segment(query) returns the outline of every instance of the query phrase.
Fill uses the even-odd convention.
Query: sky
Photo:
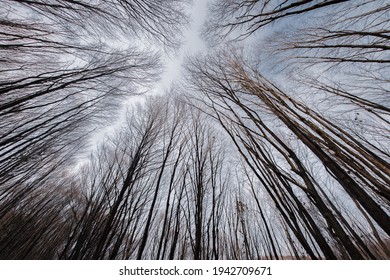
[[[193,2],[191,9],[191,16],[190,23],[189,27],[185,29],[183,33],[184,37],[183,40],[183,44],[181,48],[177,53],[173,55],[171,54],[165,55],[164,64],[165,71],[163,73],[161,79],[156,86],[152,92],[157,93],[164,92],[169,89],[173,82],[180,80],[183,68],[181,64],[186,56],[194,55],[198,52],[205,50],[206,46],[204,42],[200,37],[200,31],[203,24],[206,18],[207,12],[207,3],[212,2],[208,0],[197,0]]]
[[[183,42],[181,48],[175,52],[165,53],[162,58],[163,69],[164,69],[160,79],[153,88],[143,95],[137,96],[131,96],[122,103],[122,111],[118,113],[118,116],[116,120],[98,131],[91,140],[92,147],[97,147],[103,141],[106,135],[111,135],[117,131],[125,121],[126,112],[130,107],[136,103],[143,102],[147,96],[160,95],[167,93],[171,87],[173,83],[180,80],[182,76],[183,70],[182,64],[186,56],[194,55],[206,49],[206,43],[200,38],[200,33],[202,26],[206,19],[207,13],[207,7],[211,0],[196,0],[191,4],[189,13],[190,17],[190,22],[187,28],[183,29]]]

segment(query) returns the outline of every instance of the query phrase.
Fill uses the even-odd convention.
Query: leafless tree
[[[342,217],[335,219],[335,211],[319,185],[310,174],[294,150],[268,126],[260,114],[261,110],[285,127],[285,133],[293,133],[296,137],[323,165],[329,173],[353,200],[358,203],[388,235],[387,195],[389,191],[386,186],[388,163],[356,140],[346,132],[313,110],[283,92],[246,63],[239,56],[223,53],[214,57],[209,56],[204,60],[195,60],[188,66],[196,89],[204,94],[206,102],[240,150],[247,163],[257,175],[258,180],[262,180],[265,189],[274,184],[274,203],[284,207],[293,203],[297,211],[296,215],[303,220],[295,226],[300,227],[300,223],[306,224],[327,259],[337,257],[323,237],[320,229],[302,202],[298,200],[293,188],[300,188],[323,216],[329,228],[333,228],[328,234],[333,235],[334,241],[345,248],[351,258],[363,258],[361,250],[365,250],[369,257],[373,257],[372,253],[348,224],[342,226]],[[307,239],[300,238],[301,243],[312,258],[317,257]],[[283,200],[290,198],[282,203],[275,198],[282,195]],[[354,245],[353,240],[363,248],[359,249]],[[346,226],[353,238],[342,228]],[[281,166],[287,166],[291,171],[287,172]],[[302,236],[296,228],[296,237]],[[282,212],[292,210],[278,209]],[[275,161],[276,154],[280,158]],[[290,219],[285,216],[286,223]],[[272,194],[270,188],[267,193]],[[290,222],[290,228],[294,225]]]
[[[206,25],[205,32],[206,37],[210,40],[214,40],[219,37],[221,39],[225,38],[236,30],[239,30],[233,37],[241,39],[248,37],[261,28],[272,23],[303,14],[331,6],[342,4],[350,2],[349,0],[321,0],[299,1],[292,0],[284,1],[275,0],[269,1],[266,0],[256,1],[218,0],[211,6],[210,19]]]
[[[62,256],[75,258],[107,256],[105,245],[115,238],[120,238],[104,229],[116,222],[112,215],[102,215],[107,208],[97,206],[101,201],[95,197],[104,194],[96,189],[83,200],[83,183],[76,184],[79,189],[71,191],[79,199],[70,203],[72,209],[62,214],[60,206],[55,206],[55,201],[60,201],[57,205],[67,204],[54,195],[55,188],[68,189],[69,184],[62,185],[55,183],[58,176],[73,166],[88,145],[90,138],[96,131],[114,120],[124,98],[132,95],[141,94],[158,78],[161,69],[157,53],[159,49],[172,50],[178,46],[182,28],[186,21],[185,7],[187,1],[149,1],[145,3],[130,1],[102,1],[96,2],[74,1],[21,1],[7,0],[2,2],[0,9],[0,180],[0,213],[5,217],[2,222],[22,226],[9,218],[18,212],[21,219],[29,219],[28,208],[40,210],[32,213],[30,227],[36,226],[37,235],[23,241],[22,235],[8,236],[16,242],[11,258],[58,258],[55,252],[62,242],[68,244]],[[29,253],[21,250],[22,246],[34,247],[35,239],[40,234],[50,241],[49,232],[62,225],[53,223],[46,234],[40,224],[47,222],[39,220],[39,213],[48,213],[47,221],[63,216],[74,214],[68,227],[74,231],[67,241],[60,241],[47,254],[38,246]],[[92,225],[90,219],[96,218],[102,234],[102,239],[95,252],[86,251],[76,240],[91,242],[88,231]],[[144,50],[135,42],[140,39],[157,47]],[[110,254],[113,259],[117,254],[119,240]],[[118,235],[123,237],[125,229],[119,227]],[[36,194],[42,195],[43,199],[32,199]],[[12,247],[9,240],[1,245]],[[75,233],[82,228],[81,238]],[[80,220],[87,223],[81,227]],[[103,189],[112,187],[104,184]],[[115,206],[111,213],[116,213]]]

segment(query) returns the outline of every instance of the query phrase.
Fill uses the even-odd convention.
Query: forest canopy
[[[180,54],[185,32],[196,32],[191,29],[192,2],[185,0],[142,1],[120,0],[79,1],[3,0],[0,9],[0,259],[147,259],[152,260],[199,259],[390,259],[390,82],[390,5],[385,0],[309,0],[258,0],[254,1],[220,0],[209,1],[206,19],[202,26],[201,36],[208,46],[204,52],[187,55],[182,63],[181,76],[169,90],[155,94],[157,84],[165,74],[166,58]]]

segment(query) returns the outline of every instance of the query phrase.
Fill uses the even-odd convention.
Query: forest
[[[167,90],[155,89],[166,71],[167,57],[172,59],[180,53],[186,32],[191,32],[194,0],[0,0],[0,259],[11,260],[257,260],[390,259],[390,3],[385,0],[207,0],[207,13],[198,33],[205,45],[205,50],[186,55],[181,63],[180,76]]]

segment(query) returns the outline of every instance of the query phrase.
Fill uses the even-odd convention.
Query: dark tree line
[[[199,111],[179,103],[174,104],[162,97],[128,113],[126,124],[115,137],[107,138],[104,144],[93,154],[89,164],[77,175],[60,174],[64,179],[52,186],[53,192],[49,193],[45,190],[39,200],[26,198],[26,207],[38,207],[30,212],[20,211],[21,218],[29,220],[30,226],[36,230],[27,234],[18,230],[22,225],[13,212],[8,214],[4,228],[14,226],[17,230],[11,234],[3,235],[4,239],[1,243],[9,246],[10,239],[16,240],[17,250],[12,250],[14,255],[2,249],[2,258],[30,258],[91,259],[173,259],[186,258],[203,259],[224,257],[224,245],[219,242],[221,218],[225,212],[224,194],[229,186],[223,165],[225,152],[220,139],[211,129]],[[50,239],[51,254],[45,255],[47,243],[31,243],[31,240],[40,236]],[[44,226],[51,220],[41,221],[41,210],[57,222],[48,227]],[[33,247],[35,255],[24,255],[20,247],[29,245]],[[56,189],[67,189],[67,193],[58,194]],[[60,229],[61,234],[51,232]]]

